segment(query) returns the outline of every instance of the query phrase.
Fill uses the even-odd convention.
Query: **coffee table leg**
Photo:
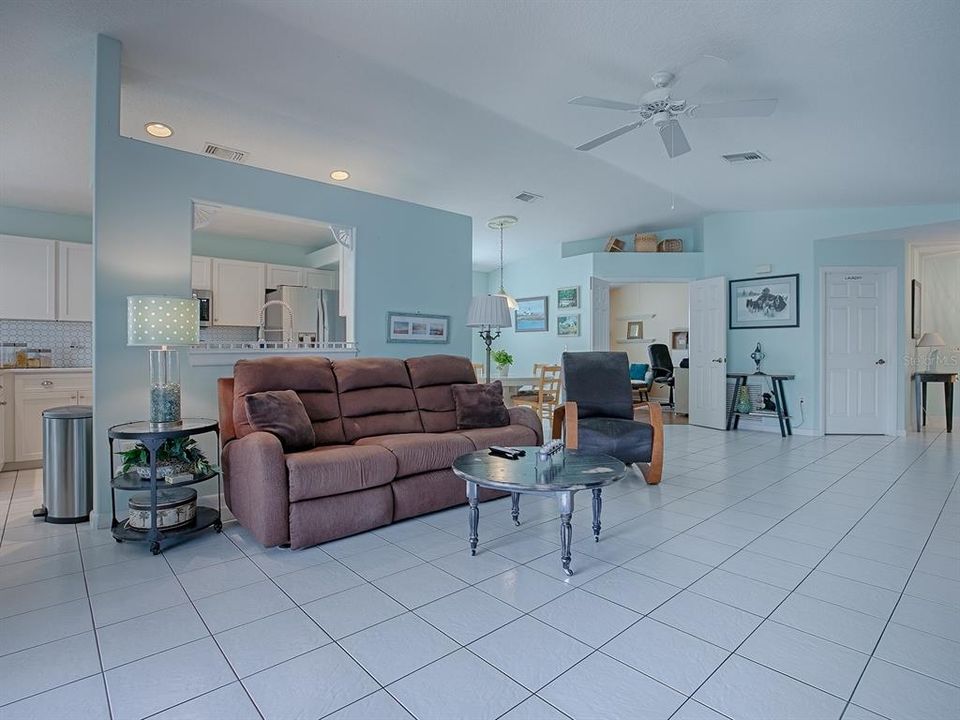
[[[475,555],[478,542],[478,530],[479,514],[477,488],[477,484],[469,481],[466,483],[467,489],[467,496],[469,504],[469,538],[471,555]]]
[[[595,542],[599,542],[599,536],[601,528],[601,523],[600,521],[602,505],[601,488],[596,488],[592,490],[593,497],[592,501],[593,517],[593,523],[592,527],[595,538]]]
[[[519,517],[519,513],[520,493],[511,493],[512,507],[511,513],[513,521],[516,527],[520,525]]]
[[[574,504],[572,491],[558,493],[558,501],[560,512],[560,523],[561,559],[563,570],[567,576],[571,576],[574,572],[570,569],[572,532],[571,520]]]

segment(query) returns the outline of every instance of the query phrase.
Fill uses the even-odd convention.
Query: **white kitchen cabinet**
[[[212,259],[208,257],[192,256],[192,281],[191,288],[194,290],[212,290]]]
[[[268,264],[266,267],[266,289],[273,290],[282,285],[287,286],[304,286],[306,269],[301,267],[288,266]]]
[[[0,375],[0,471],[2,471],[6,459],[7,437],[7,412],[8,404],[7,400],[8,394],[5,387],[6,380],[5,376]]]
[[[7,461],[22,462],[41,461],[43,456],[42,435],[42,414],[45,409],[78,404],[81,396],[90,399],[82,404],[92,404],[92,377],[90,373],[31,373],[14,374],[14,410],[13,457],[7,457]],[[9,384],[11,375],[7,374],[5,384]]]
[[[78,391],[77,398],[77,405],[92,406],[93,404],[93,395],[92,391]]]
[[[57,278],[55,241],[6,235],[0,236],[0,318],[7,319],[56,320],[56,290]]]
[[[264,301],[265,287],[265,264],[214,258],[212,261],[213,325],[228,326],[248,326],[257,327],[259,323],[259,311]]]
[[[308,287],[322,289],[337,289],[338,285],[338,272],[326,270],[304,269],[305,280],[304,284]]]
[[[57,295],[57,319],[65,321],[92,321],[93,287],[93,247],[89,244],[66,242],[57,242],[57,260],[58,272]]]

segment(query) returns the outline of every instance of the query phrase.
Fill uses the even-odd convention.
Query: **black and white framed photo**
[[[387,342],[420,343],[449,343],[450,316],[389,311],[387,315]]]
[[[557,289],[557,307],[558,311],[563,310],[580,309],[580,286],[571,286]]]
[[[784,275],[731,280],[729,284],[729,329],[760,328],[776,328],[799,327],[799,274]]]
[[[545,332],[549,330],[548,317],[548,296],[538,296],[537,297],[517,298],[517,308],[515,312],[514,328],[516,332]]]

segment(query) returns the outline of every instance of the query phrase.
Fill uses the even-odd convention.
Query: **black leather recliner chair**
[[[650,423],[634,420],[635,405],[629,373],[629,362],[627,354],[622,352],[564,352],[562,358],[564,387],[566,403],[555,410],[553,422],[553,438],[561,438],[565,431],[569,447],[573,437],[577,449],[597,452],[613,456],[627,464],[640,463],[647,484],[658,484],[661,478],[663,455],[663,427],[659,403],[646,403],[650,413]]]

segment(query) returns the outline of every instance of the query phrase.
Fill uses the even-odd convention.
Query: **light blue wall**
[[[591,343],[591,321],[589,307],[590,279],[592,271],[592,254],[568,258],[540,256],[532,262],[515,263],[504,268],[504,282],[506,289],[516,298],[523,297],[548,296],[549,328],[547,332],[530,332],[518,333],[512,328],[503,328],[501,337],[494,344],[494,349],[504,348],[514,356],[515,363],[510,372],[515,375],[531,375],[534,363],[558,363],[564,350],[577,351],[589,350]],[[564,311],[564,314],[580,313],[581,334],[577,337],[557,336],[557,315],[556,294],[559,287],[580,286],[581,306],[579,310]],[[487,275],[489,292],[496,292],[499,287],[499,272],[492,272]]]
[[[120,43],[102,35],[98,38],[95,80],[94,203],[95,302],[94,343],[96,436],[103,438],[109,425],[147,415],[146,352],[126,346],[125,296],[132,294],[187,294],[190,290],[192,199],[356,227],[356,336],[362,355],[402,357],[437,352],[469,354],[471,342],[464,320],[471,295],[472,221],[468,217],[339,187],[173,150],[119,136],[120,76]],[[451,343],[444,345],[389,344],[384,340],[387,310],[451,315]],[[215,370],[193,369],[183,357],[183,415],[216,416]],[[99,443],[94,476],[105,480],[107,455]],[[108,506],[108,494],[100,483],[95,504],[102,513]]]
[[[67,214],[49,212],[9,206],[0,206],[0,233],[5,234],[73,242],[92,243],[92,220],[89,215]]]
[[[788,385],[788,400],[796,411],[800,395],[805,398],[806,427],[820,432],[819,406],[820,332],[819,267],[831,265],[896,266],[902,282],[905,252],[904,241],[843,240],[842,236],[853,235],[946,222],[960,218],[960,205],[855,208],[714,214],[704,218],[704,276],[724,275],[728,280],[755,276],[755,265],[772,264],[774,274],[800,273],[800,328],[728,331],[728,366],[732,369],[750,369],[749,355],[759,340],[767,354],[766,367],[771,370],[797,373],[797,379]],[[899,296],[898,347],[903,347],[903,292]],[[903,417],[903,391],[898,390],[899,416]]]
[[[611,281],[632,281],[696,279],[703,276],[704,253],[699,252],[667,253],[637,253],[595,253],[590,256],[593,260],[593,274],[600,278]]]
[[[230,237],[196,231],[193,235],[193,254],[202,256],[286,265],[310,267],[307,257],[312,250],[303,247],[253,238],[237,237]]]

